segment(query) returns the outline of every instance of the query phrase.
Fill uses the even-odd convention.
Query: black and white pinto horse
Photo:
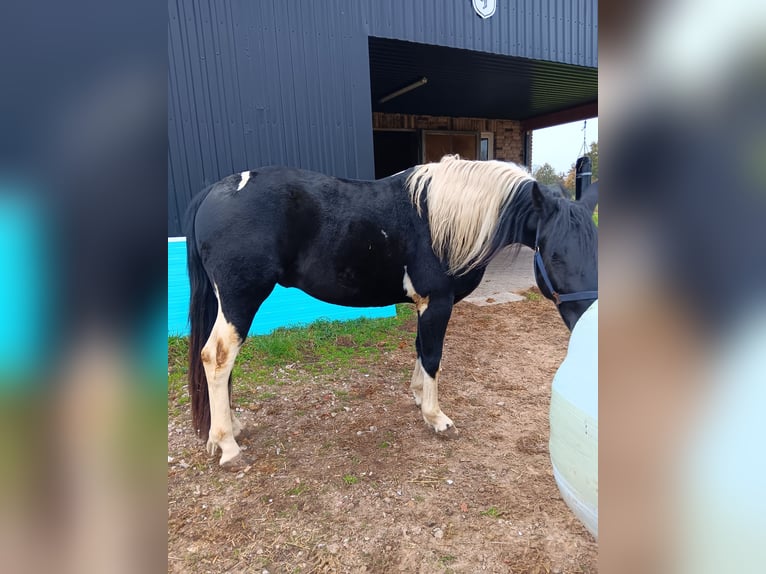
[[[535,267],[538,285],[545,296],[556,301],[561,317],[570,329],[597,295],[597,233],[591,215],[597,201],[594,192],[576,202],[538,184],[527,171],[511,163],[496,161],[469,161],[446,155],[440,162],[421,165],[377,181],[346,180],[297,169],[270,167],[230,175],[194,197],[190,208],[187,234],[189,275],[191,284],[190,319],[191,324],[189,381],[194,429],[205,440],[211,456],[221,449],[220,465],[233,470],[245,463],[236,439],[243,427],[230,409],[231,371],[257,311],[276,285],[298,288],[323,301],[347,306],[368,307],[413,301],[418,313],[416,345],[417,358],[410,388],[427,424],[440,433],[454,426],[440,408],[437,393],[443,342],[453,306],[477,288],[491,259],[504,245],[521,244],[536,248],[540,258]],[[585,292],[584,296],[567,298],[572,292]]]

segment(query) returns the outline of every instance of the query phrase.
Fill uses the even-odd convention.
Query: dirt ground
[[[358,372],[324,372],[307,383],[277,387],[277,395],[245,406],[237,415],[247,425],[247,436],[239,441],[253,465],[236,475],[221,470],[192,432],[188,407],[168,422],[168,572],[376,572],[446,573],[450,572],[587,573],[597,572],[597,543],[563,503],[553,478],[548,451],[548,412],[552,377],[564,357],[569,334],[551,302],[544,300],[528,300],[480,308],[465,302],[456,305],[446,338],[439,391],[441,407],[460,429],[456,437],[442,438],[427,428],[407,389],[415,357],[410,345],[387,353],[373,363],[360,363]],[[405,328],[415,330],[414,319]]]

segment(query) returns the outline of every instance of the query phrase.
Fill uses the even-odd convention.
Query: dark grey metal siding
[[[597,66],[597,0],[499,0],[495,16],[483,21],[473,11],[470,0],[169,0],[168,51],[169,55],[168,126],[168,235],[182,235],[181,219],[191,197],[203,187],[231,173],[267,164],[282,164],[312,169],[343,177],[372,178],[374,174],[368,35],[593,67]]]
[[[171,0],[169,8],[169,108],[169,193],[168,234],[182,235],[181,221],[189,199],[203,187],[237,171],[272,164],[292,165],[345,177],[373,178],[374,174],[368,45],[359,13],[347,9],[351,1],[332,2]]]
[[[495,14],[487,20],[479,18],[474,11],[470,0],[369,0],[364,3],[369,35],[533,59],[546,60],[582,66],[597,67],[598,0],[498,0]]]

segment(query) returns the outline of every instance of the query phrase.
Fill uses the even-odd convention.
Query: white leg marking
[[[247,183],[250,177],[250,171],[245,171],[241,172],[241,180],[237,188],[237,192],[243,189]]]
[[[240,449],[234,438],[233,417],[231,412],[228,391],[228,378],[240,346],[240,339],[233,325],[227,322],[222,311],[217,286],[214,286],[218,304],[218,313],[214,326],[201,354],[208,382],[211,414],[211,426],[207,446],[207,452],[213,456],[220,447],[222,454],[220,461],[221,465],[233,459],[241,453]]]
[[[417,293],[407,272],[407,266],[404,266],[403,287],[406,294],[415,304],[419,315],[422,315],[426,310],[430,301],[430,296],[422,296]]]
[[[410,388],[415,400],[416,406],[421,406],[422,400],[423,378],[424,371],[419,357],[416,362],[412,376]]]
[[[442,432],[447,430],[454,426],[454,422],[441,411],[438,401],[438,386],[439,370],[436,374],[436,378],[431,378],[423,368],[423,385],[421,410],[424,420],[437,432]]]

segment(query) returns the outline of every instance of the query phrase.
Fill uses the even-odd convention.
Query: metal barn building
[[[168,235],[183,235],[181,223],[188,202],[202,187],[234,172],[274,164],[301,167],[343,177],[370,179],[384,176],[424,161],[438,160],[444,153],[458,153],[470,159],[496,158],[531,165],[531,130],[597,115],[597,0],[169,0],[168,180]]]

